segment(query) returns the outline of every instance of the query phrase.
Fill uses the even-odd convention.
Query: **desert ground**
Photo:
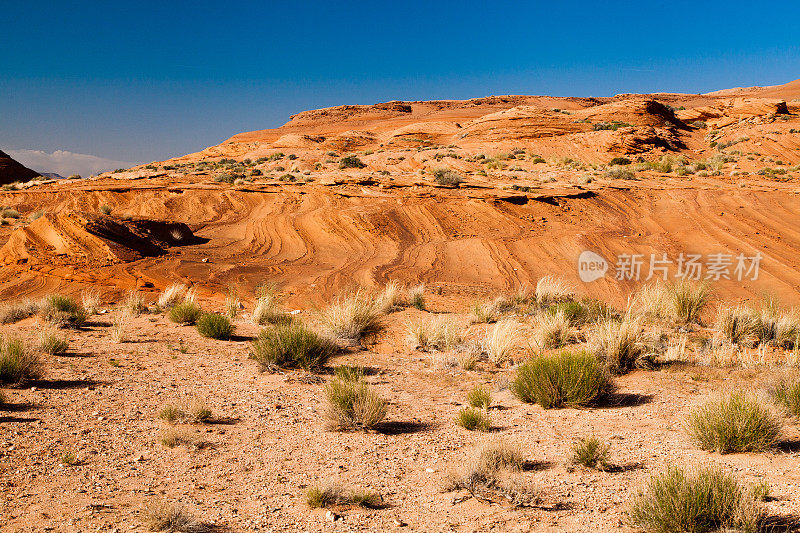
[[[800,509],[800,430],[790,404],[776,400],[778,378],[797,380],[800,363],[800,254],[800,80],[782,86],[733,89],[700,95],[666,93],[595,98],[497,96],[465,101],[399,102],[301,112],[279,129],[243,133],[198,153],[85,178],[6,180],[0,192],[0,353],[16,342],[36,363],[29,374],[4,380],[0,408],[0,521],[3,531],[167,531],[152,518],[172,506],[190,519],[172,531],[640,531],[630,509],[652,476],[670,467],[719,466],[746,487],[769,485],[758,503],[760,530],[795,531]],[[521,398],[516,384],[527,361],[566,352],[596,357],[612,387],[583,404],[547,406]],[[705,449],[693,436],[689,422],[705,401],[744,390],[781,428],[765,447],[747,451]],[[331,425],[330,384],[344,382],[340,368],[357,368],[359,382],[385,401],[385,418],[356,428]],[[297,323],[330,344],[330,357],[306,368],[258,360],[260,336],[272,334]],[[471,484],[451,482],[471,466],[475,451],[503,442],[525,458],[509,476]],[[235,331],[212,339],[172,310],[186,304],[228,317]],[[608,464],[589,467],[572,461],[575,444],[592,436],[608,445]],[[476,386],[490,392],[491,404],[469,410],[491,421],[483,432],[456,424]],[[371,493],[368,503],[345,497],[316,508],[308,491],[327,486]],[[596,281],[582,281],[578,261],[585,250],[605,258],[609,271]],[[633,361],[621,365],[602,328],[627,328]],[[677,257],[695,254],[707,259],[696,279],[679,279]],[[366,309],[373,331],[343,331],[342,322],[354,322],[352,304]],[[670,257],[666,281],[647,275],[650,258]],[[639,254],[643,275],[624,275],[618,258]],[[715,253],[731,258],[723,275],[713,275],[707,260]],[[759,271],[735,272],[737,257],[759,257]],[[207,411],[203,417],[168,413],[195,405]],[[698,308],[688,313],[679,304],[683,289]],[[66,341],[64,349],[47,348],[55,339]],[[57,308],[67,299],[80,309]]]

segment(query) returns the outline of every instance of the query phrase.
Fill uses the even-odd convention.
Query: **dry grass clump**
[[[742,306],[732,307],[722,307],[718,309],[717,315],[714,326],[718,333],[724,341],[742,346],[755,346],[758,342],[759,320],[755,313],[749,308]]]
[[[213,415],[212,411],[203,400],[195,399],[188,403],[179,405],[175,404],[166,404],[159,412],[159,418],[173,424],[180,422],[202,423],[210,421]]]
[[[722,453],[763,451],[775,445],[781,432],[782,423],[773,411],[752,395],[742,391],[736,391],[711,400],[696,409],[690,414],[686,424],[686,431],[701,449]]]
[[[331,335],[339,339],[357,342],[365,338],[373,338],[383,330],[383,317],[385,313],[385,301],[363,289],[359,289],[353,292],[337,297],[321,314],[322,323]]]
[[[488,410],[491,405],[492,401],[491,393],[483,386],[475,386],[467,395],[467,400],[470,406],[474,408],[479,408]]]
[[[430,315],[423,318],[409,321],[406,326],[406,341],[408,346],[414,349],[443,351],[452,349],[464,342],[462,325],[455,319],[446,315]]]
[[[588,353],[563,351],[557,354],[536,356],[520,366],[510,387],[513,394],[523,402],[540,404],[543,408],[583,407],[592,405],[613,389],[613,383],[606,369],[596,357]]]
[[[536,317],[534,322],[533,339],[534,343],[541,349],[549,349],[560,348],[576,340],[577,336],[570,320],[564,310],[559,310],[554,313],[544,313]]]
[[[331,428],[343,430],[359,429],[363,430],[373,428],[385,418],[387,411],[387,402],[374,392],[361,375],[355,374],[351,375],[339,374],[324,389],[327,401],[327,405],[325,413]]]
[[[42,372],[39,358],[35,352],[27,348],[22,340],[18,339],[12,339],[0,337],[0,383],[8,385],[12,385],[21,383],[27,380],[32,380],[41,377]]]
[[[662,472],[651,476],[645,489],[634,497],[629,512],[631,524],[647,531],[664,532],[683,532],[698,533],[722,530],[733,530],[745,532],[756,532],[765,513],[754,497],[753,491],[747,490],[731,475],[714,466],[687,471],[673,466]]]
[[[390,280],[376,296],[377,304],[383,313],[389,313],[397,310],[401,308],[403,303],[403,286],[395,280]]]
[[[221,340],[229,340],[233,334],[235,327],[228,318],[220,314],[214,313],[205,313],[196,321],[196,329],[203,337]]]
[[[208,445],[208,443],[201,440],[193,433],[183,428],[170,428],[161,433],[160,443],[166,447],[173,448],[181,445],[185,445],[191,448],[202,448]]]
[[[167,314],[168,318],[173,322],[180,324],[189,325],[194,325],[202,315],[202,310],[199,305],[191,301],[182,301],[172,305]]]
[[[76,303],[72,298],[61,295],[51,295],[46,298],[40,310],[40,312],[45,320],[58,327],[79,327],[83,325],[88,317],[88,314],[84,308]]]
[[[574,288],[562,279],[553,276],[547,275],[538,280],[535,291],[535,298],[538,304],[544,307],[561,302],[573,299],[575,293]]]
[[[284,324],[290,322],[292,318],[282,307],[281,298],[277,293],[269,291],[264,291],[257,299],[251,318],[252,322],[257,325],[278,324]]]
[[[88,289],[81,292],[81,297],[82,305],[89,315],[97,314],[101,304],[101,299],[99,290],[92,288],[93,289]]]
[[[164,309],[168,309],[182,301],[184,301],[187,291],[187,285],[180,283],[175,283],[166,287],[162,293],[159,296],[156,303],[159,308]]]
[[[610,444],[605,443],[595,436],[590,437],[584,437],[573,443],[571,450],[570,462],[590,468],[595,468],[599,470],[605,470],[609,468],[610,450]]]
[[[769,392],[775,402],[786,409],[790,414],[796,417],[800,417],[800,376],[795,375],[785,375],[781,376],[775,380],[769,389]]]
[[[147,311],[147,306],[145,303],[143,295],[137,291],[130,291],[128,294],[122,305],[123,309],[127,311],[132,315],[137,316]]]
[[[702,282],[691,282],[681,278],[673,283],[669,284],[667,288],[669,310],[673,318],[680,323],[699,323],[701,313],[711,299],[712,293],[708,283]]]
[[[20,302],[3,304],[0,308],[0,324],[7,324],[14,323],[37,314],[40,310],[41,304],[32,300],[27,299]]]
[[[145,523],[150,531],[158,532],[177,533],[203,533],[213,530],[210,526],[204,523],[189,513],[187,509],[181,506],[161,502],[152,504],[145,508],[144,517]]]
[[[511,319],[504,319],[497,322],[486,335],[483,342],[483,348],[492,362],[499,364],[508,360],[517,348],[520,335],[520,327],[519,323]]]
[[[602,301],[589,298],[584,298],[579,301],[566,301],[551,305],[547,308],[547,312],[551,315],[556,315],[559,313],[563,313],[571,326],[577,327],[592,323],[604,318],[610,318],[614,316],[614,311]]]
[[[299,322],[294,321],[287,324],[281,324],[269,329],[264,329],[260,331],[257,339],[252,342],[252,351],[251,358],[257,361],[262,369],[267,370],[277,367],[288,368],[301,368],[308,371],[319,369],[332,357],[338,353],[339,347],[331,340],[318,334]]]
[[[122,343],[129,341],[128,328],[130,323],[133,318],[134,313],[127,308],[123,308],[113,320],[110,330],[110,335],[113,342]]]
[[[589,332],[589,344],[597,356],[604,361],[611,372],[615,374],[623,374],[635,368],[645,365],[647,359],[650,355],[650,345],[643,330],[642,317],[633,315],[629,311],[619,320],[610,318],[599,321]]]
[[[240,301],[238,297],[234,294],[230,294],[226,296],[225,307],[225,315],[231,320],[235,320],[239,312],[240,306]]]
[[[459,412],[454,423],[468,430],[489,431],[491,428],[492,423],[491,418],[488,413],[482,410],[473,408],[462,408]]]
[[[631,308],[639,313],[652,318],[667,319],[683,324],[690,323],[699,323],[701,314],[711,299],[712,293],[709,284],[705,282],[694,282],[681,278],[674,282],[667,284],[659,282],[644,286],[631,297]]]
[[[66,338],[58,334],[58,329],[50,327],[45,327],[38,333],[38,350],[43,353],[50,355],[60,355],[66,353],[69,343]]]
[[[305,493],[305,499],[308,506],[312,508],[322,508],[337,505],[355,505],[366,508],[378,508],[382,502],[382,498],[378,493],[365,489],[354,490],[347,492],[340,485],[330,483],[323,485],[315,485],[307,489]]]
[[[419,310],[425,310],[426,308],[424,293],[425,288],[424,284],[420,284],[411,287],[407,290],[406,294],[409,306],[413,307]]]

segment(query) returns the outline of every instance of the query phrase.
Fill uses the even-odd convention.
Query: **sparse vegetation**
[[[467,400],[470,406],[474,408],[478,408],[488,410],[492,402],[491,393],[483,386],[476,386],[467,394]]]
[[[582,438],[572,444],[570,462],[573,464],[581,465],[590,468],[595,468],[599,470],[605,470],[609,468],[610,448],[610,444],[605,443],[595,436]]]
[[[322,312],[321,319],[328,332],[336,338],[357,342],[364,338],[369,339],[374,337],[383,330],[383,317],[385,313],[382,305],[382,301],[374,295],[363,289],[359,289],[353,292],[338,297]]]
[[[7,324],[14,323],[37,314],[40,310],[41,304],[32,300],[27,299],[20,302],[4,304],[0,309],[0,324]]]
[[[643,332],[641,316],[635,316],[628,312],[619,320],[612,318],[603,319],[592,328],[589,333],[589,343],[596,355],[603,360],[610,371],[615,374],[622,374],[641,366],[645,366],[650,355],[649,345]]]
[[[272,328],[261,330],[256,340],[253,340],[251,357],[258,362],[262,369],[271,369],[276,367],[289,368],[301,368],[308,371],[321,368],[339,349],[335,343],[309,329],[300,322],[292,322],[287,324],[280,324]]]
[[[88,317],[88,314],[84,308],[80,306],[70,297],[59,295],[51,295],[45,298],[44,303],[40,309],[40,312],[45,320],[58,327],[79,327],[83,325]]]
[[[144,516],[146,524],[150,531],[172,533],[204,533],[212,530],[211,528],[189,513],[184,507],[174,504],[158,503],[154,503],[145,508]]]
[[[608,372],[594,356],[585,352],[575,352],[563,351],[557,354],[536,356],[519,367],[510,387],[515,396],[524,402],[538,404],[547,409],[565,407],[584,407],[592,405],[612,390],[613,384]]]
[[[186,284],[176,283],[167,286],[157,299],[157,306],[162,309],[169,309],[183,301],[187,290]]]
[[[15,385],[25,381],[39,378],[42,374],[40,360],[36,353],[26,347],[24,343],[21,339],[0,337],[0,384],[9,385]]]
[[[708,401],[690,414],[686,424],[686,429],[690,436],[702,449],[721,453],[756,452],[768,449],[775,445],[781,432],[781,421],[769,408],[752,395],[741,391],[736,391]]]
[[[376,393],[372,389],[361,376],[340,377],[338,376],[325,386],[325,392],[327,403],[325,414],[331,428],[343,430],[359,429],[363,430],[373,428],[385,418],[387,411],[387,403]]]
[[[456,424],[468,430],[489,431],[492,423],[489,415],[485,411],[473,408],[462,408],[459,412],[456,418]]]
[[[534,343],[541,349],[549,349],[560,348],[572,342],[576,339],[576,332],[563,309],[552,313],[546,313],[539,315],[535,318],[533,335],[532,335]]]
[[[535,292],[535,296],[537,303],[541,306],[548,306],[573,299],[574,289],[566,282],[559,278],[547,275],[538,280]]]
[[[214,313],[205,313],[196,321],[196,329],[202,336],[218,340],[228,340],[233,334],[235,327],[228,318],[220,314]]]
[[[406,338],[408,346],[414,349],[427,350],[451,350],[463,342],[462,326],[458,321],[445,315],[432,315],[408,322],[406,327],[407,331]]]
[[[454,171],[447,169],[440,169],[442,168],[433,170],[433,177],[435,182],[440,185],[450,187],[457,187],[464,182],[464,178]]]
[[[775,402],[784,408],[793,416],[800,417],[800,377],[796,374],[789,374],[781,376],[775,380],[769,391]]]
[[[419,310],[425,310],[424,284],[419,284],[408,289],[407,294],[408,301],[410,306],[415,308]]]
[[[634,497],[628,514],[632,524],[647,531],[668,533],[673,532],[701,533],[727,529],[733,529],[744,532],[755,532],[763,515],[763,511],[753,497],[752,493],[744,489],[733,476],[713,466],[689,471],[671,465],[665,472],[652,475],[645,489]]]
[[[58,330],[51,328],[44,328],[39,332],[38,339],[38,350],[43,353],[50,355],[62,355],[68,350],[69,342],[63,336],[59,335]]]
[[[340,159],[339,164],[340,169],[356,168],[358,169],[365,168],[367,165],[362,162],[358,157],[354,155],[350,155]]]
[[[171,321],[180,324],[191,325],[195,324],[202,315],[202,309],[196,303],[189,301],[182,301],[171,306],[168,312],[168,316]]]
[[[520,328],[519,323],[511,319],[504,319],[498,321],[487,334],[483,343],[483,347],[488,356],[490,361],[498,364],[507,361],[517,348],[520,335]]]

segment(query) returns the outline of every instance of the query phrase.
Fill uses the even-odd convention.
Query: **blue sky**
[[[497,94],[612,95],[621,92],[702,92],[736,86],[781,84],[800,77],[800,2],[658,2],[373,2],[115,2],[34,2],[3,2],[0,35],[0,149],[88,154],[117,162],[146,162],[200,150],[239,132],[280,126],[293,112],[341,104],[365,104],[388,100],[459,99]]]

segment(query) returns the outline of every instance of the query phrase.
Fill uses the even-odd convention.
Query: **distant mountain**
[[[11,183],[18,181],[22,182],[27,181],[39,175],[39,173],[26,167],[15,160],[5,153],[0,150],[0,185]]]
[[[57,173],[51,172],[44,172],[40,174],[42,175],[41,176],[51,179],[67,179],[63,176]]]

